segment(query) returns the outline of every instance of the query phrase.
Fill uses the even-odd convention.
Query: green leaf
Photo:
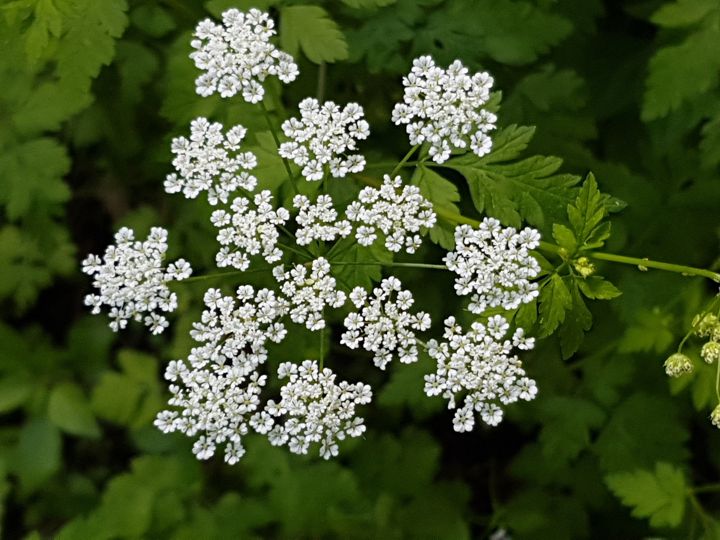
[[[588,298],[592,299],[607,300],[615,298],[621,295],[623,293],[610,282],[599,276],[591,276],[585,279],[578,279],[577,284],[584,295]]]
[[[666,3],[659,8],[651,17],[652,22],[660,26],[671,28],[690,26],[699,22],[710,13],[718,9],[718,3],[714,0],[678,0],[671,3]]]
[[[684,41],[678,45],[661,48],[650,61],[642,110],[642,119],[648,121],[663,117],[675,110],[691,99],[701,95],[717,85],[720,68],[720,56],[716,53],[720,45],[720,28],[710,25],[703,29],[693,33]]]
[[[14,221],[28,213],[32,205],[50,205],[64,202],[70,197],[70,191],[62,179],[71,166],[65,148],[54,139],[44,137],[23,142],[5,149],[0,155],[0,176],[3,188],[0,192],[0,199],[6,206],[8,219]]]
[[[553,237],[560,247],[564,248],[570,253],[574,253],[577,247],[577,241],[573,232],[567,227],[561,224],[553,224]]]
[[[58,429],[45,419],[31,419],[23,425],[12,463],[12,468],[18,476],[23,491],[28,492],[36,490],[60,468],[61,462],[61,437]]]
[[[0,414],[11,411],[23,405],[27,400],[35,386],[32,381],[24,377],[15,375],[0,379]]]
[[[357,243],[355,239],[349,237],[337,242],[327,255],[328,260],[332,261],[332,273],[338,280],[338,285],[346,291],[358,286],[368,289],[372,287],[374,283],[380,281],[382,277],[382,263],[392,263],[392,254],[386,250],[381,241],[376,241],[372,246],[363,246]]]
[[[113,372],[105,372],[93,390],[91,399],[93,412],[101,419],[123,425],[130,425],[138,409],[144,390],[141,384],[126,375]]]
[[[295,57],[300,48],[308,59],[316,64],[331,63],[348,58],[348,47],[344,36],[338,26],[324,9],[318,6],[298,5],[281,8],[280,21],[280,39],[282,48]]]
[[[573,204],[568,205],[567,212],[570,223],[574,231],[579,244],[584,245],[592,233],[606,215],[606,210],[603,198],[597,186],[594,176],[590,173],[586,178]]]
[[[595,444],[595,449],[598,455],[602,469],[608,472],[626,471],[635,468],[650,468],[658,461],[680,462],[687,457],[685,443],[689,435],[686,423],[678,417],[677,401],[666,394],[654,395],[638,392],[627,397],[612,412],[610,419],[601,432]]]
[[[541,329],[540,336],[550,336],[565,319],[566,311],[572,307],[572,296],[561,276],[554,274],[540,292],[539,301],[539,321]]]
[[[569,461],[577,457],[579,453],[590,445],[590,433],[591,429],[600,427],[605,419],[605,415],[602,409],[587,399],[565,396],[552,396],[538,403],[543,421],[543,425],[539,439],[545,455],[564,461]]]
[[[620,352],[654,351],[658,354],[664,353],[674,341],[675,337],[671,327],[673,320],[672,314],[666,314],[658,309],[640,309],[635,315],[634,321],[627,327],[619,345]]]
[[[564,319],[564,321],[559,331],[559,335],[562,355],[563,359],[568,359],[576,352],[582,343],[585,333],[592,327],[592,315],[586,306],[584,301],[579,293],[577,284],[579,280],[575,279],[568,287],[571,293],[572,300],[572,304]]]
[[[657,463],[654,471],[640,469],[633,472],[611,474],[606,477],[606,484],[624,504],[633,508],[632,515],[636,517],[642,517],[649,518],[650,525],[654,527],[676,527],[682,522],[687,488],[683,472],[671,464],[665,463]]]
[[[397,2],[397,0],[341,0],[342,2],[350,7],[358,9],[363,9],[379,7],[384,7],[393,4]]]
[[[563,162],[559,158],[536,156],[509,163],[525,146],[529,132],[512,126],[508,135],[500,131],[490,154],[480,158],[471,153],[448,160],[443,166],[456,170],[466,178],[475,207],[480,212],[497,218],[504,223],[519,228],[523,219],[539,228],[564,221],[567,205],[574,200],[579,176],[556,173]]]
[[[90,408],[89,403],[83,391],[76,383],[60,383],[54,387],[50,393],[48,404],[48,417],[52,423],[67,433],[94,438],[99,437],[100,429]]]
[[[418,186],[423,196],[433,203],[435,210],[438,215],[438,220],[435,226],[430,230],[429,235],[431,240],[445,249],[450,250],[454,249],[454,232],[456,224],[447,220],[443,216],[443,211],[455,214],[461,214],[456,203],[460,201],[460,195],[456,185],[427,167],[421,166],[416,168],[411,180],[412,184]]]

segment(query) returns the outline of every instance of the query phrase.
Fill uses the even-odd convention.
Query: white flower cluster
[[[280,145],[279,152],[280,156],[291,160],[302,169],[301,173],[308,181],[318,181],[322,179],[327,168],[333,177],[338,178],[346,176],[348,172],[355,173],[362,171],[365,166],[365,158],[359,154],[348,154],[356,149],[356,141],[366,139],[369,135],[369,124],[364,119],[363,107],[355,103],[349,103],[342,109],[330,100],[321,105],[315,98],[306,98],[299,105],[301,119],[291,118],[282,123],[282,131],[291,140]]]
[[[290,55],[277,49],[269,40],[275,34],[274,23],[268,14],[252,8],[246,14],[235,9],[229,9],[222,14],[223,25],[216,24],[210,19],[202,20],[197,27],[191,45],[195,50],[190,56],[197,67],[205,72],[196,79],[196,90],[199,95],[206,97],[218,92],[223,99],[241,93],[246,102],[255,103],[262,101],[265,92],[261,83],[270,75],[276,76],[285,83],[293,82],[299,73],[297,66]]]
[[[307,196],[301,195],[296,195],[293,200],[293,206],[300,211],[295,219],[299,226],[295,233],[297,244],[303,246],[310,244],[313,240],[326,241],[334,241],[337,237],[344,238],[350,235],[352,231],[352,225],[346,220],[338,220],[338,215],[333,205],[333,201],[330,195],[319,195],[314,205]]]
[[[288,312],[287,302],[268,289],[255,290],[250,286],[240,286],[235,297],[223,296],[218,289],[208,289],[203,299],[207,308],[202,314],[201,321],[193,324],[192,338],[203,345],[192,349],[187,361],[174,361],[169,363],[165,375],[170,384],[171,399],[168,404],[175,409],[159,412],[154,424],[165,433],[179,431],[190,437],[199,436],[193,448],[198,459],[207,459],[214,455],[218,445],[225,445],[225,462],[235,464],[244,453],[241,437],[248,432],[248,420],[260,405],[259,395],[266,382],[266,376],[258,373],[257,368],[267,360],[267,341],[278,343],[284,339],[286,330],[280,319]]]
[[[110,328],[115,331],[125,328],[129,319],[143,321],[153,334],[160,334],[168,325],[167,319],[157,311],[172,312],[177,308],[177,296],[169,290],[166,282],[185,279],[193,273],[190,265],[182,258],[171,264],[166,269],[162,266],[167,249],[167,230],[157,227],[153,228],[145,241],[135,241],[133,230],[123,227],[115,235],[116,245],[108,246],[102,259],[97,255],[88,255],[82,264],[84,273],[94,276],[93,286],[99,289],[99,294],[88,294],[85,298],[85,305],[92,307],[92,314],[99,314],[103,305],[110,307]]]
[[[263,411],[254,415],[251,421],[254,429],[260,433],[267,434],[271,443],[277,446],[287,444],[290,451],[297,454],[307,454],[311,443],[320,443],[320,454],[325,460],[338,455],[337,441],[360,436],[366,429],[362,418],[356,416],[355,412],[356,406],[366,404],[371,401],[372,394],[370,386],[362,383],[351,384],[345,381],[335,383],[336,375],[328,368],[320,369],[316,361],[306,360],[300,366],[287,362],[279,366],[278,375],[280,379],[289,378],[288,382],[281,388],[281,399],[279,403],[269,400]],[[279,423],[276,418],[287,417],[283,423]]]
[[[366,187],[361,190],[356,201],[352,202],[346,209],[346,214],[349,220],[360,224],[356,231],[356,238],[361,245],[369,246],[377,239],[380,232],[385,235],[385,246],[389,251],[398,252],[404,248],[407,253],[413,254],[421,245],[421,239],[418,232],[425,228],[431,228],[437,222],[432,203],[422,196],[417,186],[403,185],[401,177],[397,176],[392,180],[389,175],[384,175],[383,183],[380,188]]]
[[[313,261],[309,273],[307,267],[302,264],[295,264],[289,271],[285,272],[282,264],[273,269],[273,275],[281,285],[281,291],[291,304],[290,317],[293,322],[304,324],[309,330],[314,331],[325,328],[326,324],[323,314],[324,307],[340,308],[346,302],[346,293],[336,290],[336,279],[330,276],[330,264],[325,258],[321,257]]]
[[[224,135],[221,123],[210,123],[205,117],[199,117],[192,121],[190,139],[179,137],[172,140],[171,150],[175,156],[172,163],[177,172],[167,175],[164,186],[168,193],[182,192],[187,198],[195,199],[201,191],[207,191],[210,204],[215,205],[219,202],[226,203],[230,194],[240,188],[250,191],[254,190],[257,184],[257,179],[247,172],[257,166],[256,156],[251,152],[240,152],[240,145],[246,134],[246,129],[239,125],[232,128]]]
[[[250,263],[249,256],[260,255],[270,264],[279,261],[282,256],[282,252],[277,246],[279,235],[277,228],[283,225],[290,217],[289,212],[283,207],[274,210],[271,204],[272,196],[269,190],[264,190],[255,195],[252,203],[248,198],[240,197],[235,198],[231,206],[231,211],[221,210],[215,210],[211,216],[211,222],[219,229],[217,239],[222,246],[216,257],[218,267],[233,267],[243,271],[247,269]]]
[[[444,342],[439,343],[434,339],[428,342],[428,353],[437,363],[436,373],[425,376],[425,393],[429,396],[441,395],[449,401],[448,408],[455,408],[457,399],[464,394],[463,405],[455,411],[453,423],[455,431],[464,432],[472,430],[475,423],[474,412],[478,412],[485,423],[494,427],[502,420],[503,410],[498,403],[505,405],[515,402],[519,399],[531,401],[538,392],[535,381],[527,377],[517,356],[509,356],[514,346],[525,351],[534,347],[534,338],[525,338],[523,328],[518,328],[510,339],[504,339],[510,326],[502,316],[497,315],[490,318],[486,326],[478,322],[472,323],[470,331],[465,334],[452,316],[445,320]]]
[[[367,292],[361,287],[355,287],[348,297],[359,311],[350,313],[343,321],[347,331],[341,335],[341,343],[354,350],[361,345],[366,351],[374,353],[374,365],[384,370],[396,350],[401,363],[417,362],[418,356],[417,341],[414,331],[427,331],[431,324],[430,316],[424,312],[419,312],[413,315],[408,311],[414,302],[411,292],[402,289],[402,284],[395,276],[384,279],[369,298]]]
[[[452,150],[470,148],[476,155],[482,156],[490,152],[492,145],[488,132],[495,128],[496,116],[482,107],[489,101],[493,79],[488,73],[482,72],[470,76],[460,61],[456,60],[445,70],[437,66],[429,55],[415,58],[410,74],[403,78],[404,92],[403,103],[396,104],[392,114],[392,120],[396,125],[405,124],[411,145],[426,143],[430,144],[429,153],[435,162],[442,163],[449,158]]]
[[[484,218],[477,229],[466,225],[459,225],[455,230],[455,251],[448,253],[444,258],[447,268],[456,273],[455,289],[458,295],[472,294],[469,310],[479,315],[489,308],[500,307],[507,310],[515,309],[523,303],[528,303],[538,296],[538,285],[530,281],[539,275],[540,269],[539,262],[529,253],[540,243],[540,234],[536,229],[526,228],[519,232],[511,227],[503,228],[498,220],[491,218]]]

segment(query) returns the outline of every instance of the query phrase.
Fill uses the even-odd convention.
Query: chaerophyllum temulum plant
[[[361,381],[345,381],[326,341],[364,354],[354,358],[386,371],[429,358],[423,388],[428,397],[447,401],[455,432],[471,432],[479,421],[493,427],[502,421],[505,408],[518,401],[533,401],[539,389],[520,357],[540,340],[557,333],[564,358],[573,355],[593,321],[585,300],[609,300],[621,292],[597,273],[596,263],[606,261],[720,280],[712,271],[600,251],[611,234],[609,214],[622,209],[624,203],[599,191],[596,179],[557,173],[561,160],[541,157],[518,158],[532,137],[533,129],[513,125],[498,129],[499,96],[488,73],[472,73],[458,60],[444,68],[427,55],[414,59],[410,71],[402,80],[402,100],[393,108],[391,122],[405,130],[410,149],[397,163],[375,162],[363,155],[362,145],[372,132],[361,104],[338,104],[309,97],[290,108],[277,93],[277,81],[290,85],[300,74],[294,58],[274,45],[274,22],[267,13],[229,9],[218,23],[207,19],[196,26],[190,58],[201,72],[196,81],[197,94],[253,103],[264,115],[284,171],[282,178],[262,178],[257,156],[244,145],[249,131],[241,125],[225,126],[202,116],[192,121],[187,133],[172,140],[173,172],[166,176],[164,190],[190,199],[205,198],[213,209],[208,217],[216,232],[218,272],[195,276],[187,260],[165,261],[169,234],[157,226],[142,240],[129,228],[120,229],[103,256],[89,255],[82,265],[98,291],[85,297],[94,314],[107,309],[112,330],[119,331],[134,319],[157,335],[169,327],[166,315],[176,309],[179,297],[169,287],[178,281],[218,283],[204,291],[202,315],[189,332],[196,344],[185,359],[170,361],[165,372],[171,396],[167,409],[158,414],[154,424],[164,432],[181,432],[196,440],[192,451],[202,460],[222,450],[226,462],[234,464],[244,455],[243,436],[254,431],[295,453],[306,454],[314,446],[325,460],[338,454],[340,441],[366,432],[361,409],[373,401],[372,387]],[[681,351],[693,333],[703,339],[702,359],[717,366],[716,394],[720,403],[720,297],[715,297],[665,364],[666,373],[674,378],[693,370],[693,361]],[[395,268],[427,274],[426,281],[435,287],[432,274],[447,272],[464,309],[437,322],[416,303],[412,292],[393,273]],[[317,334],[317,354],[298,363],[280,360],[276,373],[268,370],[269,349],[286,339],[293,324]],[[460,213],[458,180],[464,178],[478,216]],[[262,288],[243,283],[243,276],[260,272],[272,277],[274,286]],[[356,187],[350,199],[333,196],[331,186],[339,181]],[[427,242],[440,246],[446,255],[427,261],[421,247]],[[711,412],[711,422],[720,428],[720,404]],[[272,392],[269,377],[280,381],[279,392]],[[553,241],[541,240],[540,229],[549,230]]]

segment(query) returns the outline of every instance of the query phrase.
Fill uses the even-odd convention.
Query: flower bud
[[[587,278],[595,272],[595,267],[590,261],[587,257],[580,257],[575,261],[573,265],[575,269],[583,278]]]
[[[714,409],[710,415],[711,423],[715,426],[719,428],[720,428],[720,404],[718,404]]]
[[[678,377],[686,373],[691,373],[694,369],[692,361],[687,355],[678,352],[670,356],[664,363],[666,374],[671,377]]]
[[[719,326],[719,322],[717,316],[710,313],[708,313],[703,316],[699,314],[694,319],[692,323],[696,334],[701,337],[706,337],[711,335]]]
[[[713,341],[709,341],[702,347],[701,352],[702,357],[708,364],[712,364],[716,361],[720,359],[720,343]]]

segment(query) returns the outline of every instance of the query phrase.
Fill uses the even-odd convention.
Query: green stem
[[[324,350],[325,346],[324,342],[325,340],[325,327],[320,329],[320,335],[319,362],[319,366],[321,371],[324,366],[324,360],[325,354]]]
[[[365,169],[381,169],[385,168],[386,169],[392,167],[397,167],[397,162],[392,161],[387,161],[383,162],[378,162],[371,164],[366,165]],[[401,166],[406,167],[414,167],[420,164],[420,161],[407,161]]]
[[[201,275],[196,276],[192,276],[183,280],[171,280],[172,283],[185,283],[221,278],[227,276],[242,274],[251,274],[261,272],[272,271],[273,267],[269,266],[250,270],[238,270],[225,272],[221,272]]]
[[[318,76],[316,96],[318,102],[322,103],[324,97],[326,84],[327,72],[327,65],[325,62],[321,62],[318,68]]]
[[[393,169],[390,174],[390,177],[394,177],[399,170],[404,166],[413,154],[420,146],[420,144],[416,144],[418,145],[413,146],[397,165]]]
[[[720,361],[716,361],[716,379],[715,384],[716,396],[719,402],[720,402]]]
[[[260,102],[263,114],[277,148],[279,149],[281,144],[268,109],[264,101]],[[299,193],[289,162],[286,158],[281,158],[288,177],[295,192],[295,193]]]
[[[400,262],[385,263],[377,261],[371,262],[349,262],[337,261],[339,262],[329,261],[331,265],[342,266],[377,266],[398,267],[419,268],[428,269],[447,270],[447,266],[439,264]]]
[[[690,488],[691,493],[702,493],[707,492],[720,491],[720,483],[714,483]]]
[[[638,258],[601,252],[588,252],[587,256],[594,259],[632,265],[643,268],[651,268],[678,273],[685,275],[705,277],[716,282],[720,282],[720,274],[708,270],[682,265],[650,260],[645,258]]]

